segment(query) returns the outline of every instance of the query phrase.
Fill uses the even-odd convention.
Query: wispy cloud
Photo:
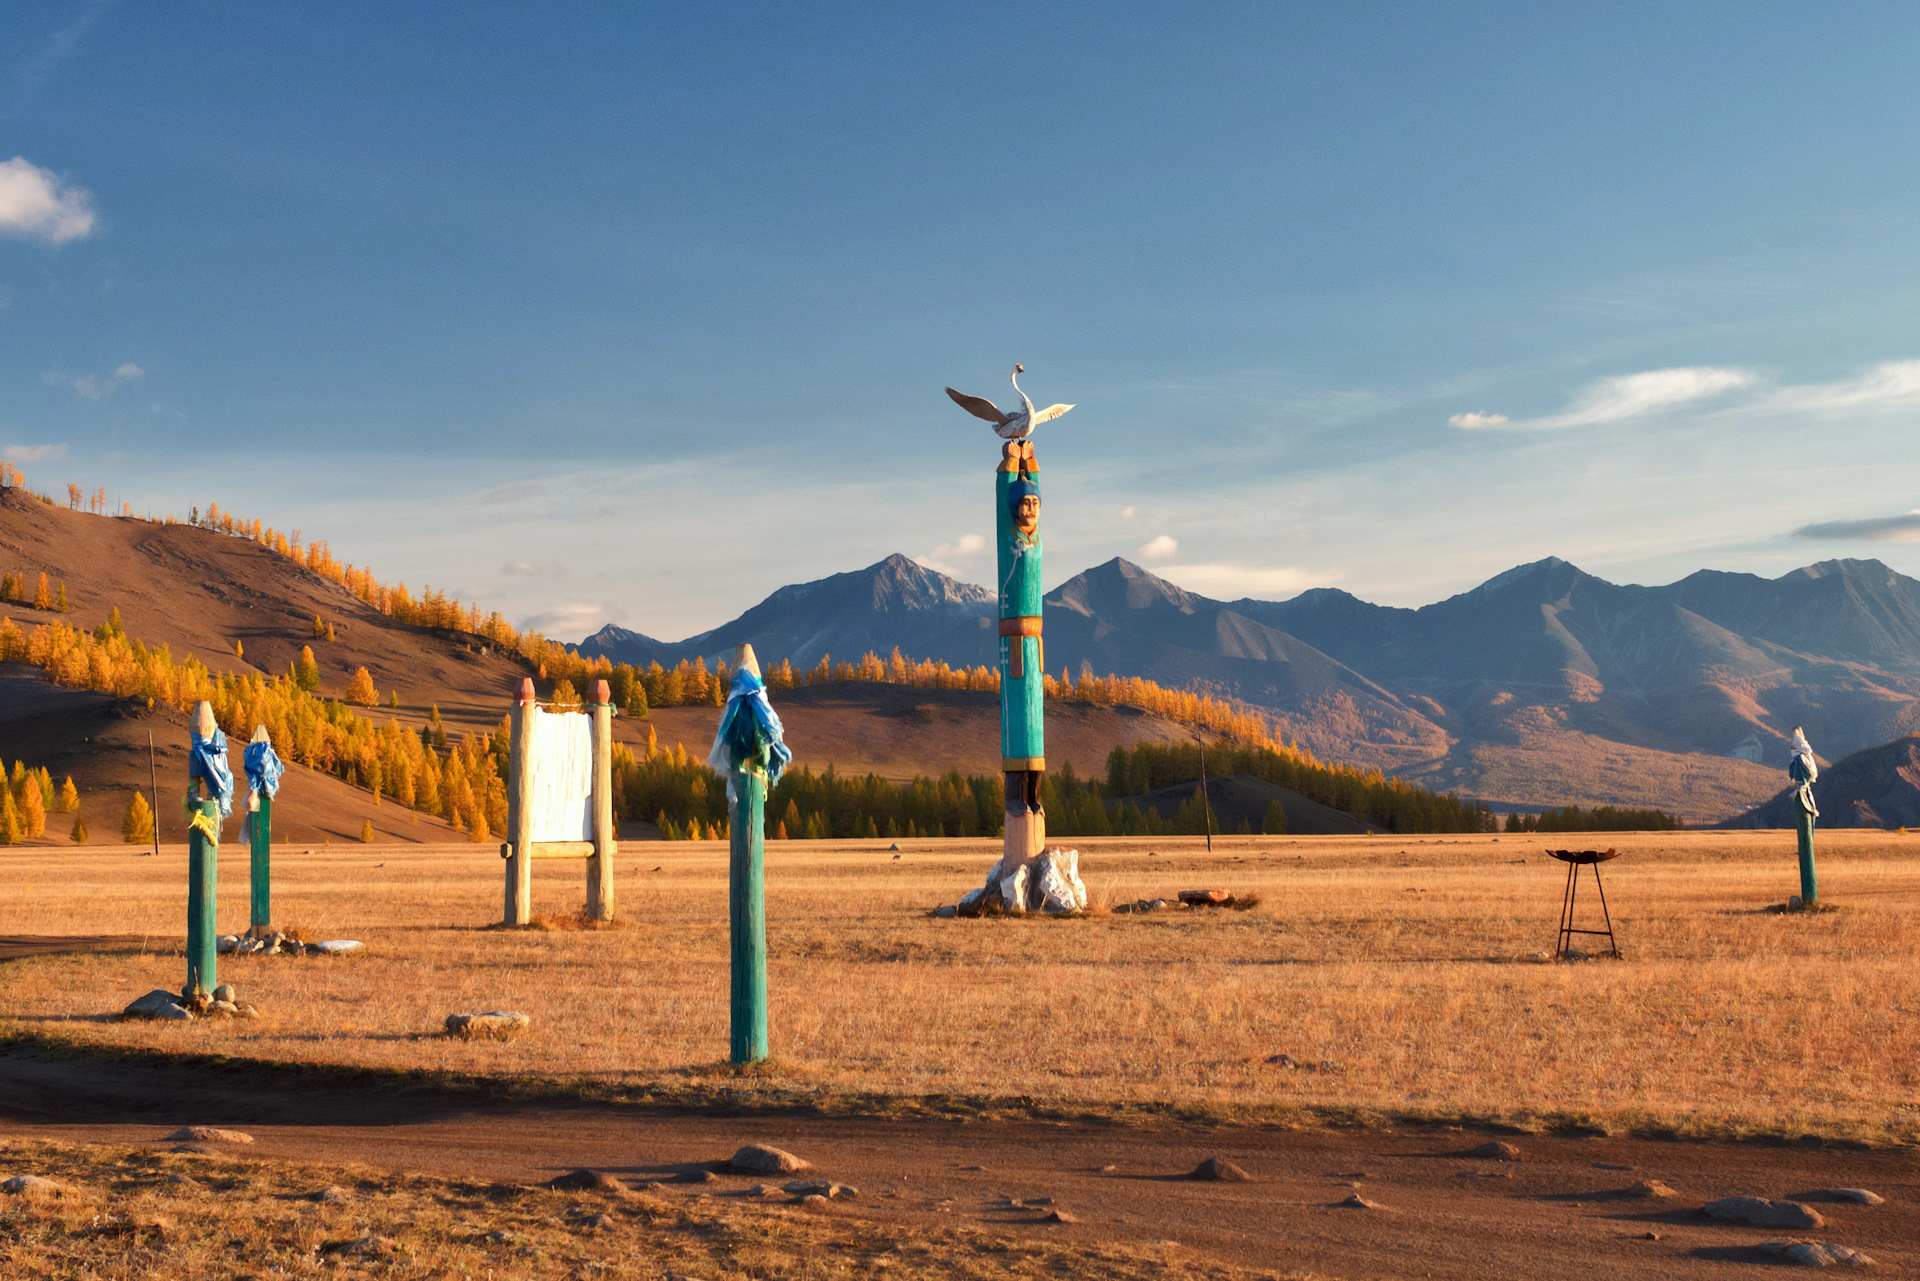
[[[1154,572],[1188,590],[1217,599],[1287,599],[1309,588],[1327,586],[1338,580],[1338,573],[1305,570],[1291,567],[1263,567],[1224,563],[1204,563],[1160,568]]]
[[[974,533],[960,535],[955,541],[939,543],[929,555],[915,557],[917,563],[936,572],[965,581],[978,570],[954,562],[976,561],[988,548],[988,541],[984,536]]]
[[[86,34],[110,6],[112,0],[90,0],[72,20],[52,33],[38,51],[23,63],[15,78],[15,95],[16,109],[22,106],[50,82],[61,64],[70,57]]]
[[[1759,375],[1747,369],[1695,366],[1642,372],[1597,380],[1577,394],[1562,413],[1545,417],[1515,420],[1496,413],[1473,412],[1456,414],[1448,419],[1449,425],[1464,429],[1552,430],[1620,422],[1759,385]]]
[[[532,630],[552,638],[574,643],[611,622],[619,622],[625,613],[607,606],[579,603],[568,603],[553,607],[523,619],[520,624],[521,630]]]
[[[1903,515],[1824,522],[1803,526],[1791,532],[1793,537],[1817,541],[1840,541],[1844,540],[1905,543],[1920,542],[1920,508]]]
[[[16,464],[24,464],[58,460],[67,457],[68,447],[63,443],[56,444],[26,445],[15,444],[0,449],[0,457]]]
[[[91,193],[67,183],[58,175],[17,156],[0,164],[0,235],[37,240],[56,245],[87,236],[94,230],[95,220]]]
[[[567,573],[566,567],[558,563],[535,564],[522,560],[512,560],[503,564],[500,571],[502,575],[510,577],[531,577],[553,579],[565,577]]]
[[[59,371],[50,371],[43,375],[43,380],[50,385],[71,387],[74,392],[84,399],[97,401],[112,395],[125,383],[145,378],[145,371],[139,365],[129,362],[121,364],[108,375],[72,375]]]
[[[1136,555],[1143,560],[1166,560],[1178,554],[1179,545],[1177,539],[1162,533],[1136,549]]]

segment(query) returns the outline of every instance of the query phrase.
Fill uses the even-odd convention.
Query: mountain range
[[[1920,583],[1870,559],[1822,561],[1773,579],[1705,569],[1667,586],[1614,585],[1555,557],[1519,566],[1459,595],[1416,609],[1377,606],[1339,589],[1314,589],[1286,601],[1217,601],[1182,589],[1118,557],[1073,577],[1045,597],[1048,670],[1143,676],[1171,686],[1203,688],[1263,709],[1280,733],[1328,760],[1380,767],[1432,786],[1520,807],[1570,804],[1656,805],[1695,820],[1727,817],[1773,796],[1782,785],[1786,736],[1802,725],[1822,755],[1836,757],[1920,731]],[[747,640],[764,656],[810,666],[825,654],[852,659],[868,649],[970,665],[994,661],[994,595],[894,555],[864,570],[783,588],[732,622],[674,644],[610,626],[581,643],[582,653],[638,663],[705,656],[710,662]]]

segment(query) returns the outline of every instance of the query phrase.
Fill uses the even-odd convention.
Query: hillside
[[[1816,828],[1886,828],[1920,826],[1920,736],[1910,736],[1847,756],[1822,770],[1814,785],[1815,804],[1819,812]],[[1769,801],[1723,824],[1727,828],[1793,828],[1798,822],[1798,811],[1791,788],[1784,788]]]

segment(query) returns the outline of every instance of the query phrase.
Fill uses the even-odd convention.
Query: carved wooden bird
[[[949,387],[945,391],[953,401],[968,412],[993,424],[998,435],[1007,440],[1023,439],[1031,435],[1037,426],[1060,416],[1075,407],[1071,404],[1054,404],[1043,410],[1036,411],[1027,396],[1018,386],[1017,376],[1024,371],[1024,366],[1017,363],[1009,379],[1021,401],[1021,407],[1011,415],[1002,412],[991,402],[983,398],[961,393]]]

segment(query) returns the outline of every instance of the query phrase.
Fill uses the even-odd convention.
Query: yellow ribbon
[[[196,810],[188,825],[190,831],[196,829],[201,830],[213,843],[218,844],[220,837],[219,826],[212,817],[204,811]]]

